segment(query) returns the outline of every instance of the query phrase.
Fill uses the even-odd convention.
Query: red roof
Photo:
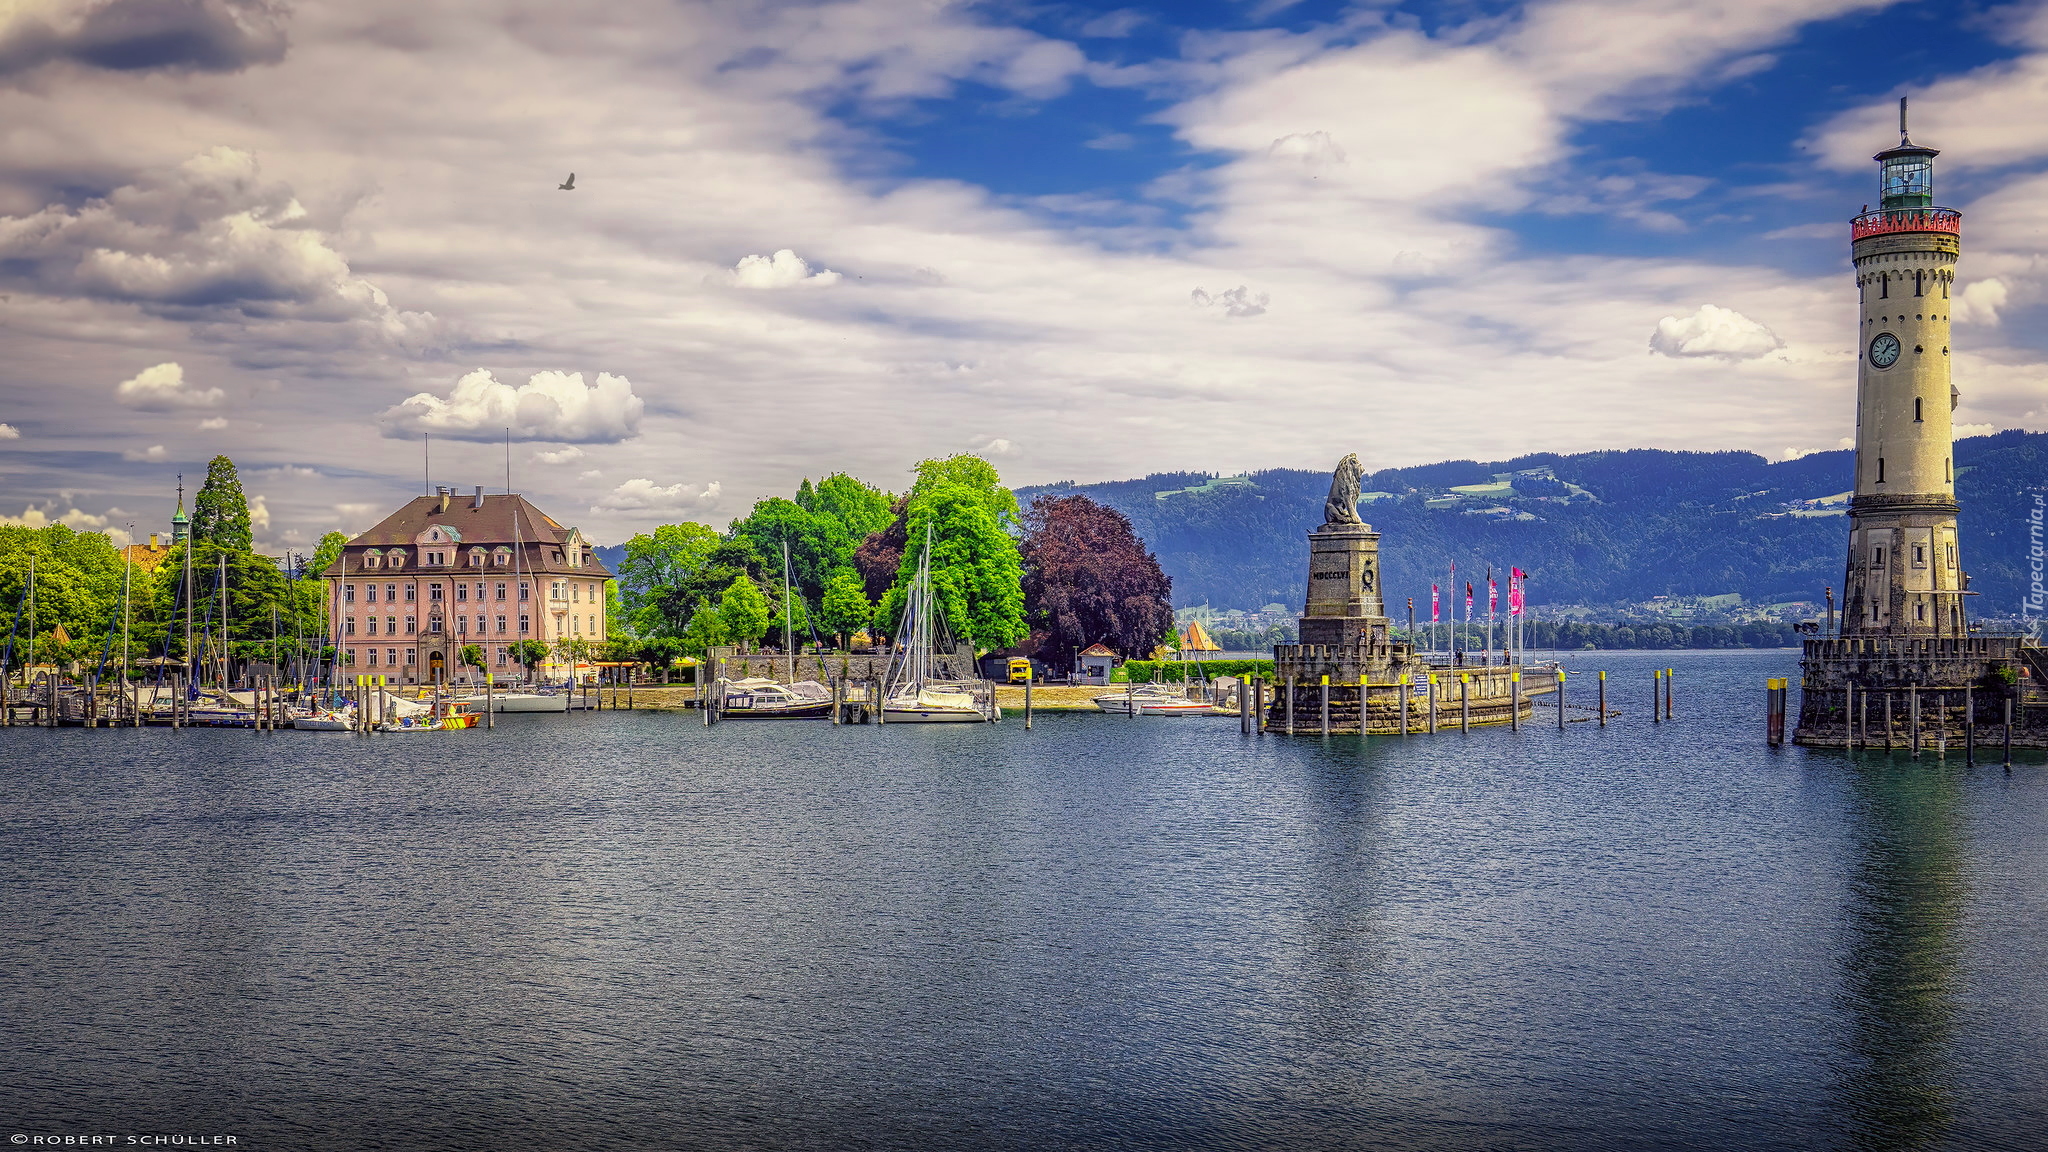
[[[413,552],[416,538],[433,525],[450,529],[450,553],[466,552],[475,546],[490,550],[517,545],[517,569],[530,574],[560,574],[606,578],[612,574],[594,554],[586,554],[581,567],[568,565],[560,547],[576,529],[563,527],[520,495],[486,494],[479,509],[472,495],[454,493],[442,508],[442,497],[416,497],[365,532],[348,541],[341,557],[322,574],[327,577],[352,576],[364,571],[363,554],[373,547],[401,547]],[[416,557],[402,569],[407,573],[468,575],[470,570],[465,562],[430,568],[419,564]],[[399,570],[383,569],[377,573],[382,577]]]

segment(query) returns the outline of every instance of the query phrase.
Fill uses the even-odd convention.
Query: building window
[[[370,648],[366,650],[367,652],[367,665],[373,667],[378,665],[378,650],[374,648]]]
[[[365,596],[366,602],[375,603],[378,598],[378,586],[374,583],[365,585]]]
[[[416,664],[416,648],[405,648],[405,661],[406,665],[411,666]]]
[[[580,618],[572,615],[568,617],[572,633],[576,633],[580,634]]]
[[[375,569],[379,567],[381,558],[379,553],[373,550],[364,554],[363,559],[363,566],[367,569]]]
[[[582,585],[573,582],[570,586],[572,601],[581,602]]]
[[[1871,566],[1876,569],[1881,569],[1885,567],[1885,548],[1881,545],[1873,547],[1872,554]]]
[[[496,618],[496,630],[498,634],[505,634],[507,631],[507,617],[499,614]]]
[[[464,615],[455,617],[457,634],[466,636],[468,629],[468,617]]]
[[[1913,549],[1913,563],[1917,566],[1925,566],[1925,548],[1921,545],[1915,545]]]
[[[1889,278],[1888,273],[1880,275],[1880,284],[1881,290],[1880,299],[1888,298],[1888,282]]]
[[[458,582],[453,585],[455,596],[455,600],[459,602],[466,602],[468,598],[468,584]]]
[[[520,634],[525,635],[530,632],[531,617],[522,613],[519,617],[519,630]]]
[[[442,618],[438,616],[431,616],[429,620],[429,632],[432,634],[438,634],[442,632]]]
[[[388,616],[385,619],[385,629],[387,634],[393,635],[397,635],[397,621],[396,617]]]
[[[409,584],[405,586],[405,600],[408,602],[415,602],[417,595],[417,584]]]
[[[1922,422],[1922,404],[1923,402],[1921,398],[1915,398],[1914,403],[1914,422]]]
[[[343,587],[343,601],[346,603],[354,603],[356,598],[355,593],[357,587],[353,584],[345,584]]]
[[[508,549],[500,548],[494,553],[494,566],[508,566],[510,561],[510,553]]]
[[[417,634],[417,617],[413,615],[409,615],[405,617],[405,632],[409,635]]]
[[[1926,606],[1924,602],[1915,603],[1915,610],[1916,620],[1925,622],[1926,616]]]
[[[356,635],[356,620],[354,616],[350,616],[345,619],[344,626],[344,635],[351,636]]]
[[[405,553],[400,550],[393,550],[388,552],[386,558],[388,567],[394,569],[400,568],[404,565]]]
[[[441,583],[430,583],[429,588],[429,600],[435,602],[439,602],[443,600],[443,591]]]
[[[378,618],[374,616],[368,616],[366,619],[366,630],[367,634],[372,635],[378,634]]]
[[[498,582],[495,586],[495,599],[499,602],[503,602],[507,600],[507,584],[504,582]]]
[[[1885,462],[1884,458],[1880,457],[1877,462],[1877,483],[1885,483]]]
[[[397,663],[398,650],[394,648],[386,650],[387,664],[396,667]]]
[[[588,631],[593,635],[597,635],[597,618],[594,614],[589,617],[589,626]]]
[[[385,584],[385,600],[393,602],[397,600],[397,584]]]
[[[497,647],[496,652],[496,663],[501,666],[508,664],[508,648],[502,645]]]
[[[525,581],[520,581],[518,588],[518,597],[521,602],[527,602],[530,598],[530,587],[529,583]]]
[[[1946,566],[1952,569],[1956,567],[1956,546],[1952,543],[1946,545]]]
[[[565,600],[567,596],[564,582],[560,581],[553,581],[551,589],[551,598],[557,600]]]

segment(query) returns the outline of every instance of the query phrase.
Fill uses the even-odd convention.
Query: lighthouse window
[[[1954,544],[1952,543],[1946,545],[1946,566],[1951,569],[1956,567],[1956,553]]]
[[[1880,457],[1877,462],[1877,483],[1885,483],[1885,459]]]
[[[1915,275],[1915,297],[1924,295],[1924,272],[1916,270]]]
[[[1888,273],[1880,275],[1880,285],[1881,289],[1880,298],[1888,298],[1888,282],[1889,278]]]
[[[1926,619],[1926,604],[1924,602],[1915,604],[1916,614],[1916,619],[1923,621]]]
[[[1922,422],[1922,398],[1915,398],[1914,403],[1914,422]]]
[[[1916,566],[1924,566],[1925,562],[1925,547],[1920,545],[1915,545],[1913,551],[1913,561]]]
[[[1885,548],[1881,545],[1873,547],[1871,555],[1871,567],[1880,569],[1885,566]]]

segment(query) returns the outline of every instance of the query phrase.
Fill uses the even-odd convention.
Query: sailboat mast
[[[219,667],[220,671],[220,686],[223,693],[229,689],[229,610],[226,581],[226,551],[222,550],[218,559],[217,596],[221,614]]]
[[[123,602],[122,618],[123,622],[123,638],[121,671],[122,683],[126,687],[129,673],[131,620],[130,603],[133,563],[124,564]],[[134,527],[130,525],[129,535],[132,541]]]
[[[795,641],[793,631],[793,606],[791,600],[790,553],[788,542],[784,540],[782,544],[785,584],[785,649],[787,654],[789,683],[795,684]]]
[[[30,559],[28,604],[29,612],[28,656],[25,667],[32,667],[35,663],[35,649],[37,616],[36,593],[37,586],[36,557],[32,554]]]

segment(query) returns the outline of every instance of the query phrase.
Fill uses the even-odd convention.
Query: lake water
[[[1233,721],[1048,715],[991,727],[698,723],[694,714],[602,713],[507,718],[496,732],[421,735],[16,729],[0,733],[0,1123],[10,1135],[234,1135],[243,1149],[817,1148],[2020,1149],[2048,1144],[2048,767],[1764,748],[1762,680],[1797,673],[1795,652],[1585,654],[1575,667],[1611,669],[1618,722],[1408,738],[1244,738]],[[1679,668],[1678,721],[1652,728],[1641,702],[1656,664]]]

